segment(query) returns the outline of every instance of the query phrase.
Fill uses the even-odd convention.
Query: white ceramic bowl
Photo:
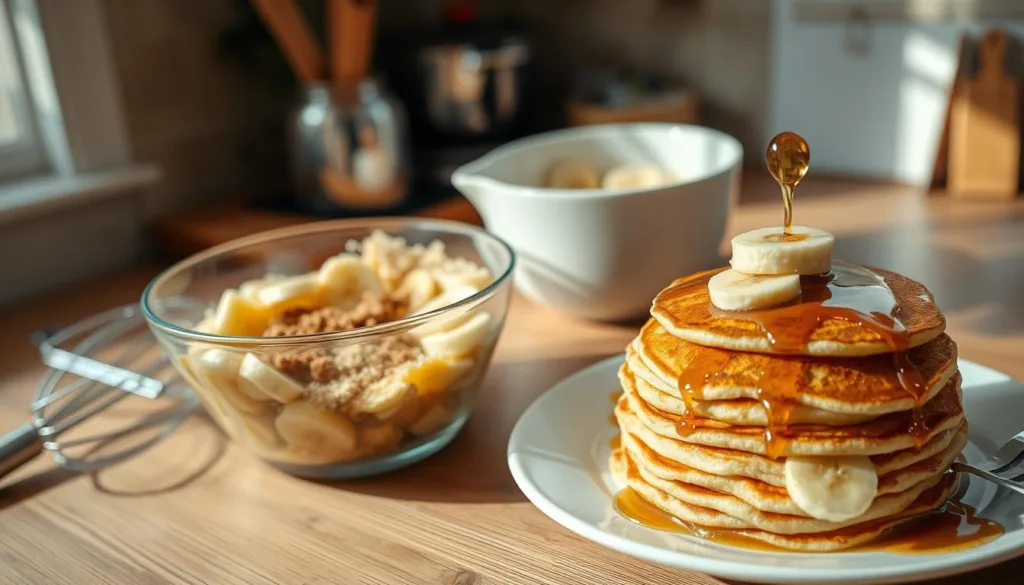
[[[646,313],[655,294],[675,278],[720,264],[719,248],[725,233],[728,214],[737,199],[743,150],[737,139],[723,133],[699,126],[649,123],[592,126],[560,130],[511,142],[454,171],[451,182],[477,207],[488,229],[513,245],[519,260],[515,282],[520,292],[532,300],[577,317],[609,321],[630,319]],[[606,189],[578,190],[542,188],[542,176],[554,161],[567,158],[586,161],[602,172],[622,163],[647,162],[668,170],[679,181],[657,188],[622,190]]]

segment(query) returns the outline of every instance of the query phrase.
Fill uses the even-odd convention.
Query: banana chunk
[[[451,420],[454,413],[452,410],[442,403],[435,404],[418,419],[408,426],[407,429],[411,434],[418,436],[423,436],[428,435],[439,430],[448,424]]]
[[[282,403],[290,403],[302,397],[305,393],[304,388],[291,378],[259,359],[256,355],[249,353],[240,361],[238,373],[238,385],[240,390],[249,396],[264,396],[263,400],[273,399]]]
[[[275,426],[279,434],[289,446],[300,452],[330,459],[335,458],[340,459],[348,457],[355,451],[358,443],[358,431],[349,419],[335,412],[320,409],[305,401],[300,401],[285,405],[275,421]]]
[[[242,357],[232,352],[218,348],[213,348],[203,351],[198,357],[199,365],[210,375],[216,375],[228,377],[237,377],[242,361]]]
[[[493,279],[489,270],[468,260],[460,258],[447,261],[434,271],[434,275],[442,290],[446,291],[461,287],[470,287],[480,290],[486,287]]]
[[[255,304],[260,304],[258,296],[259,291],[268,286],[279,282],[287,278],[287,276],[270,274],[262,278],[247,281],[238,286],[238,290],[240,295],[247,300]]]
[[[316,273],[280,278],[268,284],[263,285],[252,293],[262,305],[272,308],[275,313],[296,307],[313,307],[319,304]]]
[[[785,460],[784,473],[787,492],[796,505],[813,518],[836,522],[849,520],[866,512],[873,502],[877,492],[878,477],[870,458],[863,456],[830,457],[824,456],[789,457]]]
[[[377,412],[373,415],[378,421],[389,422],[401,428],[405,428],[419,418],[423,405],[421,400],[417,392],[409,392],[400,403],[388,409]]]
[[[749,310],[762,309],[780,305],[801,295],[800,275],[760,276],[747,274],[731,269],[713,275],[708,282],[708,290],[713,306],[723,310]]]
[[[408,301],[408,306],[410,311],[415,311],[432,299],[438,294],[440,289],[438,282],[430,272],[424,269],[418,268],[410,271],[404,278],[401,285],[398,288],[398,292],[405,295]]]
[[[263,308],[245,299],[236,290],[230,289],[223,292],[213,318],[212,329],[214,334],[233,336],[259,336],[266,328],[269,321],[269,317]]]
[[[474,312],[468,320],[449,330],[423,336],[420,341],[425,353],[432,357],[442,357],[447,356],[458,357],[470,355],[484,342],[491,330],[492,317],[487,311]]]
[[[260,394],[252,394],[242,391],[239,387],[238,370],[233,370],[235,356],[229,352],[214,348],[200,353],[197,360],[191,362],[191,369],[196,378],[196,385],[212,395],[210,401],[217,400],[219,409],[232,410],[247,414],[258,414],[265,411],[267,396]]]
[[[410,334],[421,339],[427,335],[452,330],[469,320],[473,313],[464,310],[459,312],[451,311],[446,315],[438,317],[411,330]],[[414,312],[413,315],[418,315],[446,307],[465,299],[477,293],[481,289],[471,286],[458,286],[443,292],[427,302]]]
[[[216,390],[206,380],[190,356],[183,355],[178,357],[179,370],[194,390],[201,398],[206,410],[210,415],[226,432],[230,429],[227,423],[228,409]]]
[[[317,282],[320,288],[324,293],[326,302],[331,305],[343,308],[352,308],[362,300],[364,294],[380,294],[384,292],[384,286],[380,279],[371,267],[355,254],[344,253],[333,257],[324,262],[317,274]]]
[[[228,418],[232,427],[226,430],[232,433],[238,440],[251,446],[259,453],[277,449],[282,446],[282,439],[278,434],[272,419],[266,416],[255,416],[242,414],[238,412],[229,411]]]
[[[666,185],[672,182],[672,177],[661,168],[654,165],[643,163],[625,163],[617,166],[607,172],[602,179],[602,189],[629,189],[654,188]]]
[[[472,369],[474,364],[473,360],[466,358],[432,358],[410,369],[406,374],[405,381],[413,385],[416,389],[417,394],[421,397],[429,397],[447,392],[454,384],[460,380]]]
[[[402,431],[394,424],[387,422],[369,422],[361,425],[359,429],[359,442],[361,451],[367,454],[379,454],[390,451],[396,447],[401,440],[403,435]]]
[[[240,370],[243,358],[235,353],[217,348],[213,348],[205,351],[200,354],[198,363],[206,375],[219,388],[229,387],[237,390],[249,398],[258,401],[265,401],[272,398],[265,393],[239,379]]]
[[[789,235],[783,235],[783,228],[763,228],[740,234],[732,239],[732,252],[731,265],[733,269],[747,274],[760,275],[781,275],[785,274],[812,275],[824,274],[830,271],[835,237],[824,230],[793,225]]]
[[[582,161],[570,159],[555,162],[546,172],[543,183],[545,187],[561,189],[595,189],[600,187],[601,177],[597,170],[591,165]]]
[[[374,414],[390,410],[401,404],[409,394],[415,392],[415,387],[401,379],[396,379],[392,376],[388,376],[368,386],[348,403],[346,409],[355,414]]]

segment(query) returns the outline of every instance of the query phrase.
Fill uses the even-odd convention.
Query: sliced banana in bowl
[[[476,261],[508,250],[506,245],[488,253],[487,234],[459,226],[426,243],[414,227],[407,233],[414,244],[396,235],[364,231],[316,269],[302,274],[267,274],[223,290],[215,307],[201,307],[202,317],[190,316],[187,326],[200,335],[177,339],[177,331],[164,331],[180,368],[201,396],[219,426],[255,454],[290,473],[310,477],[357,477],[396,468],[431,454],[449,442],[458,428],[452,417],[463,416],[493,348],[507,304],[509,282],[502,288],[490,268],[502,266],[493,259]],[[466,306],[452,307],[488,288],[487,298]],[[506,279],[512,260],[510,256],[500,278]],[[259,275],[254,266],[247,266],[246,275]],[[418,316],[415,322],[397,323],[408,316]],[[448,255],[453,248],[466,256]]]
[[[602,178],[601,187],[605,189],[647,189],[661,187],[672,183],[674,179],[667,171],[655,165],[646,163],[626,163],[617,166],[608,171]]]
[[[262,396],[264,400],[272,399],[282,403],[289,403],[299,399],[305,395],[305,388],[292,379],[271,366],[265,363],[252,353],[248,353],[240,362],[238,372],[239,377],[238,384],[239,389],[251,396]]]
[[[312,455],[325,460],[336,459],[341,460],[349,458],[356,453],[358,442],[358,430],[348,418],[338,413],[317,407],[305,400],[285,405],[275,420],[275,426],[279,434],[291,448],[301,453]]]
[[[594,166],[584,161],[573,159],[565,159],[553,163],[544,174],[543,185],[548,188],[563,189],[598,189],[601,185],[601,175]]]

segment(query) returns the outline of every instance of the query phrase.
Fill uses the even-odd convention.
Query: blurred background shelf
[[[155,247],[161,256],[168,259],[182,258],[227,241],[265,231],[316,221],[321,221],[325,218],[294,212],[251,208],[238,203],[170,215],[159,219],[151,225],[151,232]],[[471,204],[462,197],[455,196],[422,208],[411,215],[420,217],[458,221],[475,225],[482,225],[482,220]]]

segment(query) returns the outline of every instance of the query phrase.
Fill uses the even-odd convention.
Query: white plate
[[[551,388],[525,411],[511,435],[508,451],[509,468],[521,490],[541,511],[573,532],[610,548],[663,565],[752,582],[765,583],[894,583],[944,576],[988,566],[1024,553],[1024,497],[975,478],[963,500],[1005,528],[1005,533],[994,541],[967,551],[937,555],[908,555],[876,552],[806,553],[766,552],[736,548],[704,541],[696,537],[646,528],[619,516],[613,508],[613,494],[621,487],[608,470],[609,443],[619,431],[608,420],[613,406],[609,395],[619,389],[616,372],[623,358],[614,357],[582,370]],[[973,463],[1024,428],[1024,386],[1005,375],[965,360],[960,360],[965,413],[971,422],[970,441],[963,454]]]

